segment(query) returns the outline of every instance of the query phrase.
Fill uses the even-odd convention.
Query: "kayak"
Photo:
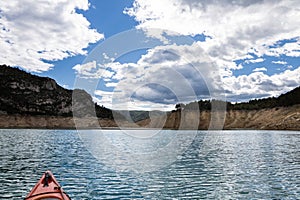
[[[26,200],[71,200],[69,196],[65,193],[51,172],[52,171],[46,171],[41,178],[33,188],[30,192],[25,199]]]

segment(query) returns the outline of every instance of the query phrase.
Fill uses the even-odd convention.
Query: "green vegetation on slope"
[[[85,91],[80,89],[70,90],[64,88],[58,85],[53,79],[46,77],[41,77],[28,73],[17,68],[13,68],[5,65],[0,65],[0,113],[12,114],[29,115],[61,116],[73,116],[73,111],[76,112],[76,116],[80,117],[87,116],[95,116],[95,112],[98,118],[104,118],[113,119],[113,115],[111,110],[94,103],[91,96]],[[76,99],[72,102],[72,96],[76,94]]]
[[[189,110],[211,110],[212,106],[212,104],[215,106],[221,105],[226,106],[227,110],[256,110],[269,108],[282,107],[292,106],[295,105],[300,104],[300,87],[298,87],[294,89],[293,90],[281,95],[278,97],[271,97],[262,99],[258,99],[250,100],[249,102],[245,102],[233,104],[233,103],[216,100],[201,100],[197,102],[193,102],[185,105],[186,104],[179,103],[181,104],[176,104],[175,108],[178,110],[182,109]]]

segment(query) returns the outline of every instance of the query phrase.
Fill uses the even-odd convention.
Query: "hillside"
[[[300,130],[300,105],[296,105],[288,107],[278,107],[270,109],[250,110],[230,110],[225,113],[225,118],[221,117],[217,120],[216,116],[223,116],[219,113],[214,113],[214,116],[212,116],[212,112],[208,111],[201,111],[200,113],[195,111],[180,111],[173,112],[168,114],[166,119],[158,117],[158,118],[147,119],[139,122],[138,123],[140,127],[151,128],[160,128],[162,127],[166,129],[194,129],[198,128],[200,130],[215,129],[216,125],[216,121],[220,121],[217,123],[217,127],[223,127],[223,129],[254,129],[261,130],[259,129],[272,130]]]
[[[4,65],[0,65],[0,114],[16,115],[43,116],[58,116],[71,117],[73,116],[73,112],[72,108],[75,108],[76,116],[82,117],[87,116],[93,116],[95,111],[99,118],[113,119],[112,111],[104,107],[95,104],[89,94],[83,90],[75,89],[74,91],[66,89],[58,85],[54,80],[50,78],[33,75],[21,70]],[[76,101],[72,102],[72,95],[76,95]],[[72,107],[73,103],[75,106]]]
[[[197,128],[201,130],[212,128],[217,125],[217,127],[223,127],[223,129],[261,129],[284,130],[300,130],[300,86],[291,91],[276,97],[254,100],[247,102],[234,104],[227,102],[213,100],[211,101],[203,101],[193,102],[186,105],[184,104],[178,104],[174,107],[178,109],[168,113],[166,120],[165,120],[160,117],[139,121],[138,123],[141,127],[154,128],[158,128],[163,127],[167,129],[193,129]],[[213,105],[217,107],[221,105],[226,107],[226,112],[221,112],[216,109],[212,115],[211,106]],[[215,116],[221,116],[219,118]]]
[[[267,98],[250,100],[251,101],[233,104],[233,103],[215,100],[210,101],[208,100],[201,100],[197,102],[192,102],[186,105],[181,103],[177,104],[176,107],[177,109],[194,110],[211,110],[212,104],[212,103],[216,106],[222,104],[226,106],[227,110],[256,110],[272,108],[279,107],[287,107],[295,105],[300,104],[300,87],[297,87],[290,91],[277,97],[271,97]]]
[[[271,129],[294,130],[300,130],[300,87],[279,96],[275,97],[234,104],[217,100],[192,102],[188,104],[177,104],[174,111],[167,113],[159,111],[114,111],[98,105],[94,103],[91,96],[83,90],[77,89],[71,91],[60,86],[51,78],[37,76],[18,69],[9,67],[5,65],[0,65],[0,128],[75,128],[75,125],[80,128],[98,128],[99,124],[103,127],[113,127],[154,128],[179,129],[201,129],[216,128],[210,126],[218,120],[218,124],[224,125],[223,129]],[[218,106],[226,104],[227,110],[225,114],[225,118],[218,119],[214,117],[216,113],[212,113],[211,109],[212,105]],[[118,118],[118,124],[113,120]],[[213,112],[220,112],[216,110]]]
[[[151,117],[156,116],[160,116],[165,115],[165,112],[161,111],[156,111],[158,110],[152,111],[146,111],[132,110],[128,111],[124,110],[118,110],[113,114],[118,113],[124,117],[127,121],[130,121],[135,123],[143,120],[148,119]]]

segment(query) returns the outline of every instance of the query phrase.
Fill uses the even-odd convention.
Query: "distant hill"
[[[28,73],[17,68],[13,68],[5,65],[0,65],[0,113],[5,114],[35,115],[56,116],[73,116],[73,108],[77,109],[75,114],[78,116],[93,116],[95,111],[98,117],[112,119],[113,117],[111,110],[100,106],[94,103],[91,96],[86,91],[77,89],[71,90],[66,89],[58,85],[55,80],[47,77],[41,77]],[[72,95],[76,94],[76,101],[72,102]],[[72,107],[73,102],[76,106]],[[92,109],[84,109],[88,107]]]
[[[121,115],[128,121],[133,122],[135,123],[143,120],[148,119],[151,117],[156,117],[161,116],[166,114],[166,112],[160,111],[147,111],[133,110],[129,111],[123,110],[117,110],[119,111],[115,111],[115,113],[119,113]]]
[[[300,86],[291,91],[276,97],[251,100],[247,102],[233,104],[233,103],[216,100],[208,101],[202,100],[186,104],[180,103],[175,106],[176,110],[167,113],[159,111],[114,111],[94,103],[91,96],[85,91],[80,89],[70,90],[64,88],[60,86],[51,78],[33,75],[17,68],[13,68],[5,65],[0,65],[0,127],[5,128],[73,128],[80,123],[79,128],[98,128],[99,124],[103,127],[133,127],[137,128],[142,127],[146,128],[187,129],[206,129],[210,128],[210,122],[217,120],[213,116],[211,111],[212,105],[216,108],[227,108],[226,117],[220,121],[224,120],[224,129],[273,129],[300,130]],[[96,112],[98,119],[90,121]],[[76,118],[77,122],[73,122]],[[74,113],[76,117],[73,118]]]
[[[221,105],[226,106],[227,111],[228,110],[255,110],[271,108],[280,107],[285,107],[292,106],[300,104],[300,86],[286,93],[281,95],[278,97],[272,97],[260,99],[256,99],[245,102],[233,104],[233,103],[216,100],[201,100],[197,102],[192,102],[186,105],[181,103],[174,106],[178,109],[193,110],[211,110],[212,104],[215,106]]]
[[[234,104],[227,102],[216,100],[208,101],[202,100],[186,104],[179,103],[175,105],[176,110],[174,110],[168,114],[163,126],[161,124],[162,118],[158,117],[152,120],[148,119],[138,122],[139,126],[150,128],[158,128],[163,127],[167,129],[197,129],[204,130],[217,128],[228,129],[261,129],[284,130],[300,130],[300,86],[278,97],[272,97],[263,99],[251,100],[248,102]],[[215,107],[212,113],[212,104]]]
[[[284,107],[269,108],[256,110],[229,110],[225,113],[213,112],[206,110],[195,111],[195,110],[179,110],[169,113],[168,114],[166,120],[160,117],[152,119],[148,119],[138,122],[141,127],[150,128],[180,129],[196,129],[200,130],[215,129],[243,129],[266,130],[296,130],[300,131],[300,104],[292,106]],[[162,120],[164,123],[162,126]]]
[[[290,91],[277,97],[272,97],[261,99],[250,100],[249,102],[234,104],[228,104],[228,109],[233,110],[253,110],[269,108],[282,107],[286,107],[295,105],[300,104],[300,87],[297,87]]]

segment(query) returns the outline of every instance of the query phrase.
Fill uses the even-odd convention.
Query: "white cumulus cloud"
[[[251,63],[259,63],[264,61],[264,59],[262,58],[258,58],[258,59],[251,60],[247,60],[244,62],[248,64]]]
[[[103,66],[98,66],[97,71],[93,72],[92,78],[102,78],[106,84],[114,92],[96,92],[103,102],[111,102],[110,107],[132,108],[137,107],[142,108],[149,102],[148,109],[152,106],[159,107],[168,107],[178,102],[186,103],[197,100],[214,98],[214,93],[222,94],[226,92],[229,101],[244,101],[254,98],[276,96],[292,89],[300,84],[300,68],[288,69],[277,74],[269,75],[263,72],[268,71],[272,72],[268,66],[261,67],[257,64],[261,62],[270,62],[270,58],[265,56],[274,56],[276,60],[281,60],[280,56],[298,56],[299,50],[300,22],[299,1],[263,0],[246,1],[216,0],[212,1],[202,0],[162,0],[158,1],[136,0],[133,6],[124,11],[139,22],[138,29],[143,29],[148,36],[155,37],[161,40],[162,44],[151,48],[134,63],[127,63],[115,62],[107,56],[103,55],[108,62]],[[197,41],[186,44],[173,43],[172,38],[189,35],[195,36],[202,33],[207,36],[205,41]],[[249,74],[234,76],[234,70],[242,71],[249,64],[257,67]],[[157,31],[162,29],[171,31]]]
[[[273,63],[280,64],[289,64],[284,62],[278,62],[282,56],[293,57],[300,57],[300,1],[292,0],[264,0],[244,1],[222,0],[206,1],[208,0],[163,0],[157,1],[139,0],[135,0],[134,5],[123,12],[133,17],[140,24],[136,27],[147,32],[150,30],[149,35],[165,41],[167,34],[180,35],[189,35],[194,36],[198,34],[203,34],[207,36],[205,41],[197,42],[209,57],[212,62],[217,65],[223,84],[222,88],[228,93],[229,100],[239,101],[282,94],[300,85],[299,78],[300,71],[299,67],[293,70],[288,69],[279,74],[268,75],[263,72],[268,70],[268,66],[264,67],[257,67],[250,75],[245,75],[233,76],[233,71],[237,69],[241,70],[249,64],[255,65],[266,60],[266,56],[273,57],[276,59]],[[161,31],[160,34],[150,32],[152,28],[174,31],[175,33]],[[191,45],[188,49],[196,55],[201,55],[201,51],[197,53],[195,46]],[[194,70],[185,67],[185,73],[189,73]],[[181,51],[179,55],[184,58],[185,52]],[[237,64],[236,60],[241,60],[245,62]],[[176,65],[170,65],[176,68]]]
[[[255,68],[253,71],[253,72],[266,71],[267,71],[267,68],[263,67],[259,68]]]
[[[199,0],[163,0],[157,1],[139,0],[135,0],[134,6],[128,9],[124,12],[135,18],[139,23],[138,27],[147,31],[149,28],[157,28],[171,30],[180,34],[189,35],[204,34],[211,37],[201,44],[216,61],[219,65],[233,69],[237,67],[233,61],[243,58],[249,53],[256,54],[259,58],[264,55],[277,56],[283,55],[294,56],[299,56],[300,48],[299,44],[300,28],[300,14],[299,9],[300,5],[300,1],[292,0],[288,1],[282,0],[261,0],[249,1],[217,0],[213,1]],[[282,46],[276,45],[278,41],[297,38],[297,42],[288,43]]]
[[[285,61],[272,61],[272,63],[277,64],[284,65],[288,63]]]
[[[70,1],[64,0],[58,0],[54,1],[48,0],[43,1],[25,0],[22,1],[14,0],[8,1],[0,1],[0,48],[1,52],[0,57],[1,62],[13,66],[19,66],[29,71],[39,72],[48,70],[53,66],[49,61],[61,60],[70,56],[86,54],[85,48],[88,47],[89,43],[94,43],[103,38],[103,34],[98,33],[97,30],[91,28],[90,23],[83,15],[76,12],[76,9],[85,10],[89,10],[89,4],[88,0],[74,0]]]
[[[287,70],[283,72],[277,74],[271,75],[264,74],[263,72],[259,71],[254,72],[248,75],[234,76],[223,78],[224,88],[227,92],[228,90],[227,96],[230,101],[246,101],[250,99],[257,98],[276,96],[287,92],[291,90],[300,85],[300,66],[296,69],[292,70]]]
[[[109,100],[114,103],[114,107],[123,107],[119,105],[126,105],[126,102],[134,102],[136,107],[145,107],[145,102],[150,102],[154,105],[148,105],[148,107],[155,108],[161,107],[163,109],[172,107],[176,102],[183,102],[187,103],[199,99],[209,99],[211,95],[222,93],[222,85],[220,72],[223,75],[228,73],[220,69],[207,56],[197,43],[190,45],[179,45],[173,44],[161,46],[157,46],[148,50],[146,54],[142,55],[136,63],[127,63],[111,62],[103,66],[98,65],[97,70],[95,70],[96,62],[90,62],[83,65],[78,65],[74,67],[79,76],[94,79],[96,78],[104,80],[106,87],[113,87],[115,92],[105,92],[97,91],[95,94],[101,97],[102,102],[109,102]],[[110,73],[110,77],[105,75]],[[111,107],[108,103],[106,106]]]

